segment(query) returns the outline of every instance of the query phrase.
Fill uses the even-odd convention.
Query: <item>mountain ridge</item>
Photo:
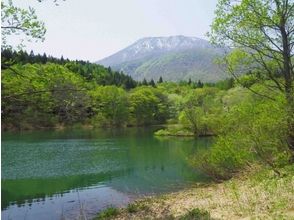
[[[105,66],[109,66],[115,70],[122,71],[131,76],[136,80],[151,79],[157,80],[161,75],[164,80],[173,81],[187,80],[190,78],[193,80],[200,80],[206,82],[211,82],[223,79],[225,78],[225,74],[217,66],[213,61],[219,56],[223,55],[223,49],[215,47],[205,40],[197,37],[188,37],[182,35],[163,37],[147,37],[139,39],[129,46],[108,57],[102,59],[96,62],[97,63]]]

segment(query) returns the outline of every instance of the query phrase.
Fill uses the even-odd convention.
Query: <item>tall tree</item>
[[[144,78],[142,82],[142,85],[146,85],[147,87],[148,83],[147,80]]]
[[[158,83],[163,83],[163,79],[161,75],[158,81]]]
[[[191,78],[189,78],[188,83],[188,85],[191,85],[192,81],[191,82]]]
[[[256,80],[265,86],[269,89],[274,89],[283,93],[287,101],[288,115],[288,145],[292,152],[294,157],[294,87],[293,83],[294,79],[293,63],[294,33],[294,0],[288,0],[219,0],[216,11],[216,17],[212,25],[212,29],[210,35],[212,42],[218,44],[228,47],[233,48],[233,51],[228,54],[225,59],[228,71],[235,77],[237,82],[239,73],[246,72],[254,76]],[[268,98],[275,100],[266,94],[259,94]],[[254,93],[258,93],[250,88]],[[269,86],[268,82],[271,82]]]
[[[153,87],[156,87],[156,85],[153,79],[152,78],[149,84],[150,85]]]
[[[203,84],[199,79],[197,83],[197,88],[203,88]]]

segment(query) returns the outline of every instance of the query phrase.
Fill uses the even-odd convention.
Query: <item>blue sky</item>
[[[37,16],[45,22],[47,30],[45,42],[29,43],[26,48],[28,51],[32,49],[37,52],[41,53],[45,52],[58,57],[62,55],[71,59],[79,59],[95,61],[110,55],[129,45],[135,41],[143,37],[156,36],[167,36],[178,35],[193,36],[204,38],[213,19],[217,0],[65,0],[67,1],[58,0],[60,6],[55,6],[52,0],[44,0],[41,4],[35,0],[12,0],[17,5],[26,8],[30,6],[36,9]]]

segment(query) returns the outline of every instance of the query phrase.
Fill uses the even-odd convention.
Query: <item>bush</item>
[[[118,215],[119,213],[118,209],[114,207],[110,207],[106,209],[99,213],[98,217],[96,218],[97,220],[110,219],[110,218]]]
[[[229,109],[222,121],[217,140],[210,150],[196,154],[191,160],[193,165],[201,170],[216,180],[224,180],[230,178],[245,167],[254,163],[262,163],[272,168],[279,175],[278,169],[288,163],[290,158],[290,153],[287,147],[286,139],[287,131],[285,104],[283,98],[277,96],[275,101],[261,99],[252,95],[250,101],[247,99],[229,108]]]
[[[169,127],[165,129],[161,129],[155,132],[154,135],[157,136],[177,136],[188,137],[192,137],[195,135],[192,132],[185,129],[181,126],[167,126]]]
[[[190,161],[193,166],[196,167],[206,174],[211,177],[216,181],[225,180],[229,179],[235,174],[249,163],[253,161],[253,155],[245,149],[241,149],[236,146],[232,140],[226,137],[219,137],[218,139],[211,149],[207,150],[206,149],[198,151],[195,155]]]
[[[131,213],[136,213],[138,210],[138,206],[136,204],[132,203],[133,204],[128,204],[127,209],[128,212]]]

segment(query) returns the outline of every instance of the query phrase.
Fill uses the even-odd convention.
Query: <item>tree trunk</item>
[[[291,150],[293,157],[293,163],[294,161],[294,93],[293,82],[293,78],[292,73],[293,75],[293,71],[291,68],[291,60],[289,44],[288,39],[286,32],[282,31],[283,41],[283,50],[284,48],[283,59],[284,63],[283,64],[284,69],[285,89],[285,94],[287,102],[287,111],[288,135],[287,142],[290,150]]]
[[[288,127],[287,142],[289,148],[292,154],[292,161],[294,164],[294,96],[293,89],[290,95],[290,93],[286,94],[287,102],[287,123]]]
[[[287,143],[290,150],[292,154],[292,162],[294,162],[294,98],[293,77],[293,72],[291,60],[291,56],[290,39],[288,34],[286,30],[286,19],[284,14],[281,14],[280,26],[280,30],[282,39],[283,49],[283,72],[285,83],[285,94],[287,102],[287,122],[288,126]],[[278,7],[279,9],[279,5],[277,5]]]

